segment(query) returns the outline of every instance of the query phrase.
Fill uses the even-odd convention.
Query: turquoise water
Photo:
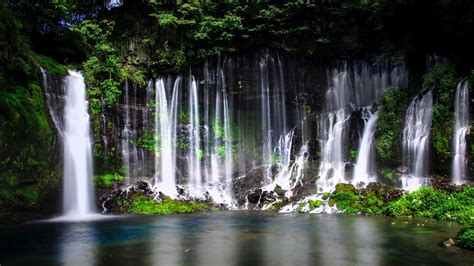
[[[131,216],[81,223],[38,222],[15,226],[0,226],[0,265],[182,265],[402,265],[474,265],[474,252],[453,248],[441,248],[439,243],[455,235],[458,229],[456,225],[423,220],[406,222],[387,218],[339,215],[291,215],[256,212],[214,212],[201,214],[164,216]]]

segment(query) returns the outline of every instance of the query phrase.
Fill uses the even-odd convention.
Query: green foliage
[[[161,202],[151,199],[149,199],[141,195],[134,197],[131,203],[129,203],[129,212],[133,214],[157,214],[164,215],[176,213],[190,213],[204,211],[209,210],[210,206],[206,203],[198,202],[190,202],[174,200],[167,198],[163,199]]]
[[[465,228],[459,232],[457,238],[457,244],[461,247],[468,249],[474,250],[474,229],[472,228]]]
[[[110,36],[114,26],[113,22],[105,20],[97,22],[90,20],[84,20],[72,29],[79,34],[87,45],[92,54],[83,65],[85,78],[90,87],[90,90],[94,92],[87,95],[96,100],[103,100],[107,105],[111,106],[117,102],[121,94],[120,84],[127,76],[120,62],[118,51],[110,42]]]
[[[397,218],[408,217],[433,218],[440,220],[453,221],[465,226],[470,226],[474,225],[474,187],[465,187],[462,191],[449,194],[434,190],[433,188],[423,188],[417,191],[412,192],[405,195],[401,198],[389,204],[386,209],[386,213]]]
[[[447,200],[447,196],[443,192],[436,191],[432,188],[421,188],[421,189],[408,194],[404,196],[398,200],[388,205],[387,211],[390,215],[397,218],[406,217],[419,217],[434,218],[435,213],[435,209],[439,207],[443,202]]]
[[[96,186],[104,188],[112,188],[114,183],[123,183],[123,182],[125,179],[125,177],[117,173],[106,173],[108,174],[98,175],[94,176],[94,182]]]
[[[176,145],[177,145],[178,149],[182,150],[186,150],[190,147],[189,146],[188,140],[185,135],[180,135],[178,138]]]
[[[317,200],[307,199],[307,200],[300,202],[297,207],[295,211],[298,213],[301,213],[303,208],[306,207],[308,208],[308,211],[311,211],[323,205],[323,203],[321,200]]]
[[[338,209],[346,213],[350,214],[359,212],[361,210],[357,203],[361,198],[357,193],[353,185],[347,184],[343,184],[341,183],[336,185],[336,189],[333,195],[331,195],[331,200],[333,200],[336,205]]]
[[[67,73],[68,67],[55,62],[55,60],[49,57],[40,55],[34,55],[34,60],[50,74],[53,75],[66,75]]]
[[[451,151],[450,140],[452,136],[452,132],[454,112],[454,99],[457,81],[455,69],[453,65],[445,64],[437,64],[430,73],[426,74],[423,78],[423,89],[434,89],[434,94],[435,96],[432,110],[433,112],[432,131],[433,145],[437,160],[440,164],[444,164],[451,160]]]
[[[154,150],[156,149],[156,143],[158,139],[159,141],[159,136],[155,136],[155,134],[154,130],[145,130],[139,137],[137,141],[137,146],[151,152],[158,152]]]
[[[408,103],[409,99],[406,91],[398,89],[397,87],[386,87],[383,92],[383,97],[381,106],[378,112],[378,119],[375,139],[376,149],[382,161],[389,165],[396,165],[401,162],[400,155],[400,139],[406,107]]]
[[[330,205],[336,205],[338,209],[345,213],[350,214],[362,212],[362,213],[375,214],[381,214],[388,203],[385,197],[385,193],[384,189],[378,190],[356,190],[354,186],[350,184],[343,184],[341,183],[336,185],[336,189],[333,194],[324,196],[329,197],[329,201]]]
[[[354,162],[357,158],[357,150],[352,148],[352,149],[349,150],[349,160]]]
[[[268,158],[268,162],[266,162],[273,165],[274,164],[280,163],[282,160],[281,155],[277,154],[273,154],[269,157],[271,158]]]

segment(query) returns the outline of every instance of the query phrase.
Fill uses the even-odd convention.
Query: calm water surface
[[[93,222],[71,223],[33,223],[16,226],[0,226],[0,265],[200,265],[400,265],[474,265],[474,252],[453,248],[442,248],[438,244],[449,237],[453,237],[458,229],[454,224],[418,221],[407,222],[387,218],[333,215],[295,215],[273,214],[258,212],[217,212],[201,214],[168,216],[142,216],[124,217]]]

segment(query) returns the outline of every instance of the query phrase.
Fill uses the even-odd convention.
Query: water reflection
[[[231,219],[228,221],[225,219],[212,219],[212,217],[205,217],[207,218],[202,220],[204,226],[200,227],[198,232],[195,232],[195,240],[194,248],[190,252],[191,255],[196,258],[196,265],[200,265],[204,266],[211,265],[233,265],[235,262],[237,257],[236,248],[236,243],[238,243],[236,235],[238,232],[234,224],[235,220]]]
[[[423,222],[424,227],[416,222],[406,223],[398,220],[370,217],[331,215],[285,215],[262,213],[233,212],[172,216],[151,216],[131,217],[107,221],[63,224],[57,223],[36,224],[13,227],[0,227],[0,264],[5,265],[47,265],[51,264],[74,265],[242,265],[357,265],[439,264],[471,265],[474,260],[474,252],[455,249],[446,249],[439,247],[438,243],[456,234],[457,226],[450,227],[445,223]]]
[[[355,262],[360,265],[380,265],[381,263],[380,258],[383,251],[380,247],[382,243],[381,235],[379,225],[373,220],[358,217],[353,220],[352,228],[354,233],[352,246],[354,247],[355,255]]]
[[[66,266],[81,265],[94,265],[96,255],[95,250],[96,242],[95,231],[91,224],[85,223],[76,223],[63,225],[64,227],[58,246],[61,255],[60,260],[61,264]]]
[[[320,260],[319,262],[323,265],[340,265],[349,261],[348,255],[348,251],[350,251],[347,240],[352,238],[346,234],[352,231],[346,231],[347,227],[351,225],[352,221],[349,221],[337,219],[333,221],[329,222],[327,221],[328,217],[322,216],[319,223],[317,223],[316,234],[312,235],[317,239],[319,244],[318,247],[317,254]]]
[[[182,265],[182,258],[185,252],[190,251],[183,247],[182,238],[183,235],[181,222],[182,220],[177,217],[173,217],[168,219],[168,223],[164,225],[158,221],[153,224],[153,230],[151,233],[152,240],[151,241],[151,246],[150,253],[151,251],[150,261],[149,265]]]
[[[287,215],[284,219],[275,223],[271,222],[270,220],[266,222],[262,235],[264,239],[264,243],[260,252],[264,254],[264,258],[265,264],[272,265],[309,265],[312,260],[311,247],[311,232],[307,230],[310,225],[311,227],[309,216],[304,217],[297,223],[288,225],[293,215]]]

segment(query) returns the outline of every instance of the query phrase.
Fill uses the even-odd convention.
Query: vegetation
[[[319,200],[316,200],[308,199],[299,203],[299,204],[296,209],[297,214],[298,213],[301,213],[304,207],[305,209],[305,206],[308,212],[309,212],[323,205],[323,201]]]
[[[10,9],[6,1],[1,1],[0,6],[0,157],[0,215],[23,209],[30,210],[39,207],[44,197],[56,187],[59,181],[55,155],[56,151],[54,132],[50,125],[39,73],[38,63],[49,69],[60,68],[52,60],[48,60],[35,54],[24,32],[29,25],[22,23]]]
[[[406,108],[408,106],[409,98],[407,92],[396,87],[389,87],[384,89],[381,105],[379,109],[375,139],[376,149],[381,160],[385,165],[396,166],[401,163],[401,157],[400,142]]]
[[[97,187],[106,188],[112,188],[114,184],[119,183],[117,184],[123,183],[123,182],[125,179],[125,177],[120,174],[116,173],[108,173],[106,174],[100,175],[96,175],[94,178],[94,182]]]
[[[376,186],[369,186],[367,189],[357,190],[350,184],[337,184],[335,192],[330,195],[329,200],[329,205],[332,206],[336,205],[338,209],[347,214],[361,213],[378,214],[382,214],[397,218],[428,218],[446,221],[452,221],[460,224],[463,228],[458,234],[457,239],[460,246],[474,250],[474,187],[466,186],[459,192],[446,193],[430,187],[422,188],[418,190],[404,195],[400,197],[400,191],[390,191],[382,185]]]
[[[329,205],[332,206],[336,205],[338,209],[348,214],[352,214],[361,212],[371,214],[382,214],[384,207],[387,205],[388,201],[384,196],[384,193],[380,191],[380,188],[357,191],[352,184],[336,184],[336,191],[331,195],[325,197],[329,197]],[[381,186],[382,191],[386,187]]]
[[[462,247],[468,249],[474,250],[474,229],[470,228],[464,228],[458,233],[457,240],[457,244]]]
[[[423,78],[423,90],[433,89],[434,93],[433,106],[432,110],[433,112],[432,131],[433,147],[436,155],[435,159],[437,163],[435,165],[436,170],[440,173],[447,173],[447,169],[443,166],[448,164],[452,156],[451,151],[452,146],[450,142],[453,132],[454,106],[454,101],[456,89],[456,86],[459,80],[457,78],[454,66],[449,64],[437,64],[430,73],[426,74]]]
[[[209,204],[201,202],[190,202],[174,200],[166,197],[160,201],[153,200],[141,195],[136,195],[133,199],[128,206],[129,213],[136,214],[158,214],[163,215],[177,213],[190,213],[204,211],[211,209]]]

